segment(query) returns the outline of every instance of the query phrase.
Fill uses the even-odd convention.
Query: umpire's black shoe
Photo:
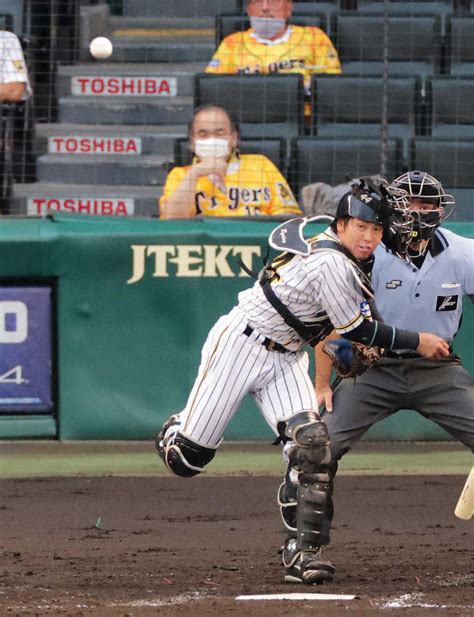
[[[301,551],[298,546],[295,539],[290,539],[285,542],[282,553],[282,560],[286,570],[285,577],[285,582],[294,583],[317,584],[322,584],[333,580],[335,572],[335,567],[330,561],[326,560],[321,557],[321,549],[314,551]]]

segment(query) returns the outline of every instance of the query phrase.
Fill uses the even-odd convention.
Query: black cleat
[[[282,559],[286,570],[285,577],[285,582],[294,583],[302,583],[310,585],[322,584],[333,580],[335,572],[335,566],[329,561],[322,558],[320,548],[314,551],[301,551],[298,546],[295,539],[290,539],[284,544],[282,555]]]
[[[166,443],[165,438],[169,439],[170,435],[174,432],[176,432],[179,425],[179,421],[177,416],[173,415],[166,420],[158,434],[155,439],[155,443],[158,454],[163,461],[165,460],[165,449]]]

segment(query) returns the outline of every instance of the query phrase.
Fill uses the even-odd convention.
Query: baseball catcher
[[[283,444],[283,451],[289,467],[277,499],[289,534],[281,553],[287,581],[312,584],[328,581],[334,576],[334,566],[320,555],[321,547],[328,543],[332,512],[332,453],[326,426],[319,417],[316,393],[308,371],[307,344],[313,347],[334,329],[346,341],[393,350],[411,349],[430,359],[442,358],[449,352],[446,344],[440,337],[395,328],[378,320],[372,311],[373,295],[370,278],[374,250],[382,238],[388,250],[403,257],[412,218],[396,208],[394,196],[404,193],[359,180],[341,200],[334,221],[322,234],[306,240],[303,233],[305,225],[315,219],[297,218],[278,226],[270,235],[270,245],[282,252],[260,272],[254,285],[239,294],[238,303],[228,314],[221,317],[211,330],[203,347],[200,367],[185,408],[165,422],[156,440],[159,455],[172,473],[187,477],[201,473],[214,456],[224,434],[225,429],[246,393],[253,395],[265,419]]]

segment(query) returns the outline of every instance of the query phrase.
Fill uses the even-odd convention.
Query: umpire
[[[463,296],[468,295],[474,302],[474,240],[461,237],[440,227],[454,205],[454,198],[445,192],[441,183],[431,175],[422,171],[409,171],[393,181],[390,187],[406,189],[410,199],[409,209],[415,220],[412,240],[408,250],[410,261],[404,262],[378,247],[372,275],[372,280],[377,306],[384,320],[399,328],[424,329],[443,338],[451,346],[461,322]],[[330,437],[332,455],[335,469],[340,458],[349,451],[372,425],[402,409],[412,409],[436,423],[474,452],[474,381],[461,364],[460,358],[451,351],[450,356],[437,362],[425,359],[413,351],[390,351],[365,373],[355,379],[343,379],[332,394],[329,382],[331,368],[320,347],[317,351],[316,384],[318,403],[327,409],[324,418]],[[331,521],[333,511],[326,514]]]

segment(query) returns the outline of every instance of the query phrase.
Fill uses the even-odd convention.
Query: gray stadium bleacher
[[[73,195],[135,198],[135,214],[155,214],[167,170],[175,162],[176,140],[184,141],[195,104],[214,101],[230,108],[241,122],[243,137],[297,138],[304,152],[313,152],[315,160],[304,173],[313,180],[343,182],[347,172],[373,173],[380,162],[382,123],[380,82],[383,74],[383,30],[381,16],[386,5],[380,0],[294,1],[294,23],[311,23],[328,29],[343,62],[343,76],[317,76],[313,77],[311,127],[302,118],[302,89],[293,96],[282,90],[269,96],[265,85],[258,95],[243,94],[252,77],[264,78],[263,83],[277,83],[282,76],[241,76],[235,91],[229,94],[227,76],[202,75],[215,48],[217,40],[246,19],[243,0],[123,0],[121,15],[107,15],[100,33],[110,37],[114,45],[114,55],[102,63],[91,58],[86,47],[81,50],[82,62],[58,64],[55,85],[58,105],[57,122],[38,122],[36,140],[38,182],[30,184],[14,184],[12,210],[26,213],[28,200],[33,196]],[[470,1],[399,1],[389,2],[389,30],[387,99],[388,175],[397,173],[420,159],[413,158],[410,144],[432,140],[469,143],[474,141],[474,124],[470,104],[474,91],[468,75],[474,76],[474,58],[472,30],[474,15],[469,13]],[[119,78],[142,79],[159,76],[176,79],[176,96],[150,96],[103,93],[78,93],[77,79],[98,78],[98,84]],[[81,151],[81,143],[109,143],[118,136],[138,144],[140,152]],[[106,3],[84,2],[81,11],[83,22],[88,11],[106,11]],[[474,187],[455,185],[455,190],[471,197]],[[299,187],[304,180],[297,178],[292,164],[292,182]],[[197,84],[200,74],[207,85],[206,94]],[[474,219],[469,209],[461,207],[462,216]],[[468,145],[459,145],[460,152],[469,151]],[[286,108],[279,122],[271,123]],[[352,155],[355,172],[349,168]],[[360,167],[366,159],[368,170]]]

